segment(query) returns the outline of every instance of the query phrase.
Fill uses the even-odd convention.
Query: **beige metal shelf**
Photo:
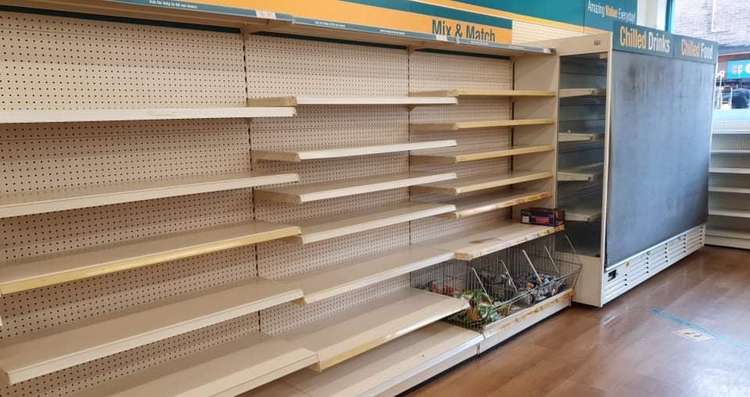
[[[450,105],[458,103],[455,98],[447,97],[422,97],[406,96],[400,97],[396,96],[380,97],[375,96],[371,97],[345,96],[282,96],[284,97],[251,98],[246,101],[249,107],[257,106],[270,107],[290,107],[306,105],[344,105],[348,106],[361,105],[393,105],[416,106],[439,105]]]
[[[746,194],[750,194],[750,188],[730,187],[711,186],[710,188],[709,186],[709,192],[723,193]]]
[[[710,167],[710,173],[723,174],[749,175],[750,175],[750,168],[741,168],[721,167]]]
[[[744,249],[750,249],[750,232],[737,230],[713,228],[708,228],[706,231],[706,245],[714,245],[737,248]]]
[[[558,142],[562,143],[585,142],[592,142],[601,140],[603,138],[603,134],[593,133],[587,133],[565,132],[559,132],[558,135]]]
[[[558,182],[590,182],[596,179],[603,174],[603,163],[598,163],[567,169],[560,169],[557,173],[557,178]]]
[[[483,175],[464,177],[449,181],[427,184],[413,187],[414,191],[420,191],[442,193],[456,195],[477,191],[484,190],[516,184],[550,178],[554,175],[548,171],[517,171],[507,175]]]
[[[288,396],[288,390],[295,390],[305,396],[318,397],[334,397],[396,395],[412,387],[477,354],[477,347],[482,338],[481,334],[442,322],[438,322],[422,328],[320,373],[309,371],[300,371],[262,388],[251,395],[259,397],[278,396],[265,393],[272,389],[283,392],[280,395]]]
[[[575,97],[596,96],[606,96],[606,89],[596,88],[571,88],[567,89],[559,89],[559,98],[571,98]]]
[[[300,179],[298,175],[293,173],[272,175],[253,175],[249,173],[231,175],[203,176],[157,181],[132,182],[113,185],[78,188],[47,192],[37,192],[6,194],[0,197],[0,218],[19,216],[91,207],[196,194],[254,187],[266,185],[296,182]]]
[[[411,96],[456,97],[553,97],[557,95],[554,91],[536,90],[493,90],[471,89],[447,89],[449,90],[419,91],[410,93]]]
[[[9,294],[132,269],[233,248],[299,235],[301,229],[296,226],[277,225],[261,222],[246,222],[242,223],[156,237],[130,242],[114,244],[60,254],[38,257],[3,263],[0,269],[0,295]]]
[[[317,362],[317,357],[313,352],[296,346],[280,338],[257,334],[252,334],[233,342],[223,344],[189,356],[122,378],[109,381],[98,387],[79,393],[75,397],[95,397],[116,395],[120,397],[164,396],[205,396],[236,395],[250,390],[304,368]]]
[[[394,189],[429,183],[451,180],[456,178],[456,173],[419,173],[414,172],[392,175],[382,175],[329,182],[315,183],[264,189],[257,189],[255,195],[257,199],[297,204],[321,200]]]
[[[313,303],[335,296],[371,285],[378,282],[396,277],[433,265],[453,259],[454,253],[416,245],[405,247],[377,256],[359,258],[315,271],[302,274],[283,280],[298,285],[303,291],[304,295],[301,302],[308,304]]]
[[[590,208],[583,207],[581,208],[575,208],[565,209],[565,220],[568,221],[589,222],[593,222],[597,220],[601,219],[602,213],[601,208],[590,207]]]
[[[321,371],[347,360],[408,333],[467,308],[469,303],[463,300],[411,288],[407,288],[365,304],[355,306],[330,318],[315,322],[296,329],[283,337],[291,342],[317,353],[320,362],[312,367],[315,371]]]
[[[713,154],[750,154],[750,149],[715,149],[710,152]]]
[[[464,234],[440,239],[436,241],[424,244],[439,249],[454,252],[457,259],[467,261],[512,247],[522,243],[563,230],[565,226],[550,227],[524,224],[508,221],[488,228],[481,229],[469,235]]]
[[[262,279],[253,279],[231,286],[143,308],[137,308],[116,316],[94,320],[78,327],[65,329],[0,347],[0,368],[4,382],[13,384],[151,343],[182,334],[301,298],[303,292],[294,286]]]
[[[456,146],[456,140],[439,140],[437,141],[409,142],[393,144],[338,148],[307,150],[296,150],[262,151],[256,150],[252,151],[253,160],[281,161],[286,162],[300,162],[308,160],[330,159],[346,157],[364,156],[369,155],[395,153],[415,150],[443,148]]]
[[[456,211],[452,213],[446,214],[447,218],[460,219],[522,204],[536,201],[551,197],[553,193],[542,191],[521,191],[513,190],[511,191],[496,193],[489,193],[457,200],[452,202],[456,207]]]
[[[554,119],[518,119],[514,120],[496,120],[474,121],[469,121],[442,123],[432,123],[416,122],[411,124],[413,132],[425,132],[448,131],[458,131],[470,129],[511,127],[535,125],[545,125],[554,123]]]
[[[215,108],[201,108],[125,109],[59,110],[7,111],[0,112],[0,124],[35,123],[86,122],[111,121],[138,121],[184,119],[248,118],[293,117],[296,109],[283,107],[217,107]]]
[[[709,215],[714,216],[718,216],[736,218],[750,218],[750,210],[728,209],[713,209],[709,208]]]
[[[508,148],[498,149],[479,148],[475,149],[465,149],[438,151],[414,151],[411,156],[413,160],[444,164],[454,164],[466,162],[515,156],[549,152],[554,150],[553,145],[521,145]]]
[[[297,237],[301,243],[306,244],[374,229],[406,222],[447,213],[455,211],[455,206],[448,204],[432,204],[406,203],[396,206],[392,206],[380,209],[372,209],[358,213],[335,216],[328,216],[305,221],[300,226],[302,231],[301,235]]]

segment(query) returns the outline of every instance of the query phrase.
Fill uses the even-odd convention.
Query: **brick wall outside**
[[[750,45],[750,0],[675,0],[674,9],[674,24],[673,33],[696,37],[719,42],[720,46],[745,46]],[[717,4],[713,30],[711,24],[713,3]]]

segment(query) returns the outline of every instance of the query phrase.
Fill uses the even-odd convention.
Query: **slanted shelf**
[[[468,235],[464,234],[442,238],[424,244],[434,248],[453,252],[459,260],[468,261],[518,245],[524,242],[532,240],[564,230],[564,226],[550,227],[517,223],[513,221],[507,221],[499,224],[479,229]]]
[[[3,263],[0,269],[0,295],[9,294],[142,267],[278,239],[299,235],[300,227],[256,222],[241,223],[215,227],[102,246],[65,253],[25,259]]]
[[[4,194],[0,199],[0,218],[37,214],[58,211],[132,202],[211,192],[215,192],[276,184],[295,182],[299,180],[298,175],[293,173],[270,175],[253,175],[249,173],[244,174],[201,176],[189,177],[170,180],[131,182],[100,186],[93,186],[45,192],[36,192]]]
[[[251,279],[233,285],[170,300],[98,319],[94,319],[74,328],[66,328],[53,333],[48,333],[12,344],[5,344],[0,347],[0,367],[4,383],[14,384],[151,343],[256,312],[277,305],[293,301],[302,297],[302,292],[297,286],[261,279]]]
[[[404,152],[415,150],[444,148],[456,146],[456,140],[439,140],[437,141],[409,142],[393,144],[364,146],[323,149],[303,150],[280,150],[276,151],[264,150],[253,150],[252,153],[253,160],[279,161],[286,162],[300,162],[310,160],[332,159],[339,158]]]
[[[593,222],[601,219],[602,213],[601,207],[583,205],[579,207],[566,207],[565,212],[565,220],[568,221],[589,222]]]
[[[355,213],[335,216],[327,216],[306,221],[301,223],[301,235],[296,238],[302,243],[307,244],[374,229],[448,213],[455,211],[455,206],[450,204],[410,203],[405,203],[399,205],[386,207],[381,209],[371,209]]]
[[[449,89],[447,90],[422,91],[413,92],[409,95],[418,97],[423,96],[446,97],[553,97],[557,95],[554,91],[540,90],[523,90],[501,89],[494,90],[472,89]]]
[[[558,142],[563,143],[588,142],[593,142],[602,140],[604,134],[598,133],[574,132],[560,132],[558,135]]]
[[[600,88],[565,88],[559,90],[559,98],[563,98],[588,97],[594,96],[595,97],[602,97],[606,96],[606,89]]]
[[[442,123],[420,122],[415,122],[411,123],[411,128],[413,132],[428,132],[451,131],[456,131],[477,129],[490,128],[501,128],[525,126],[554,124],[554,120],[546,118],[535,118],[533,119],[520,119],[510,120],[506,119],[496,120],[471,121],[449,122]]]
[[[521,183],[535,181],[550,178],[554,175],[549,171],[514,171],[507,175],[482,175],[463,177],[451,181],[432,183],[413,187],[414,191],[449,194],[455,195],[513,185]]]
[[[544,153],[554,151],[554,146],[550,145],[519,145],[514,147],[493,149],[484,147],[482,148],[461,148],[454,150],[413,151],[411,158],[417,161],[444,164],[454,164],[466,162],[533,154]]]
[[[116,395],[122,397],[195,395],[200,396],[235,395],[248,391],[304,368],[317,362],[317,357],[313,352],[294,345],[280,338],[253,333],[238,340],[213,347],[201,352],[118,379],[108,381],[102,385],[78,394],[75,397],[95,397]]]
[[[324,182],[272,188],[257,189],[255,195],[256,199],[294,204],[298,204],[327,199],[401,188],[417,185],[455,179],[457,174],[451,172],[443,173],[421,173],[413,172],[408,173],[389,175],[381,175],[328,182]]]
[[[291,117],[295,115],[295,109],[286,107],[208,107],[204,108],[182,108],[118,109],[63,110],[4,111],[0,111],[0,124],[37,123],[86,122],[117,121],[139,121],[185,119],[253,118],[264,118]]]
[[[750,210],[740,209],[727,209],[709,208],[709,215],[714,216],[719,216],[733,218],[750,218]]]
[[[447,214],[446,217],[456,219],[461,219],[472,216],[532,202],[552,197],[552,193],[547,191],[519,190],[512,190],[504,192],[497,192],[489,193],[468,197],[451,202],[456,206],[456,211],[452,213]]]
[[[382,254],[359,258],[310,272],[284,279],[284,281],[299,285],[305,295],[299,302],[307,304],[313,303],[351,291],[365,287],[381,281],[393,278],[427,267],[453,259],[454,253],[416,245],[412,245]]]
[[[750,175],[750,168],[725,167],[710,167],[710,173],[721,174],[727,174],[746,175]]]
[[[415,106],[444,105],[453,105],[457,103],[457,99],[450,97],[422,97],[400,96],[319,96],[299,95],[301,96],[291,96],[256,98],[251,98],[246,101],[249,107],[259,106],[264,107],[293,107],[307,105],[343,105],[347,106],[364,105],[392,105]]]
[[[557,177],[558,182],[591,182],[603,175],[603,163],[596,163],[593,164],[558,170]]]
[[[397,395],[459,363],[476,355],[482,336],[476,332],[442,322],[438,322],[422,328],[320,373],[309,371],[300,371],[254,391],[251,396],[263,397],[278,396],[291,396],[290,391],[301,392],[301,395],[312,397],[333,397]],[[271,394],[271,390],[277,391],[282,394]]]
[[[407,288],[365,304],[354,306],[329,318],[308,324],[294,330],[284,336],[284,338],[297,345],[317,353],[320,362],[310,368],[321,371],[359,355],[374,348],[467,308],[469,304],[463,300],[411,288]]]

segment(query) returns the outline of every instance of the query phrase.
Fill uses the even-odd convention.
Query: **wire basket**
[[[534,240],[469,262],[451,261],[412,273],[411,282],[413,287],[429,290],[433,292],[465,299],[470,302],[470,307],[466,310],[449,317],[447,321],[470,329],[481,330],[486,326],[525,308],[532,306],[542,301],[574,287],[582,266],[569,239],[562,233]]]

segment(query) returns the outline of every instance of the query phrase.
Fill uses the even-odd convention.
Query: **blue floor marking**
[[[663,309],[654,307],[650,309],[651,313],[656,316],[673,322],[680,325],[694,329],[700,332],[713,337],[716,340],[735,347],[745,350],[750,351],[750,345],[744,342],[731,337],[715,333],[703,327],[688,320],[682,318]]]

